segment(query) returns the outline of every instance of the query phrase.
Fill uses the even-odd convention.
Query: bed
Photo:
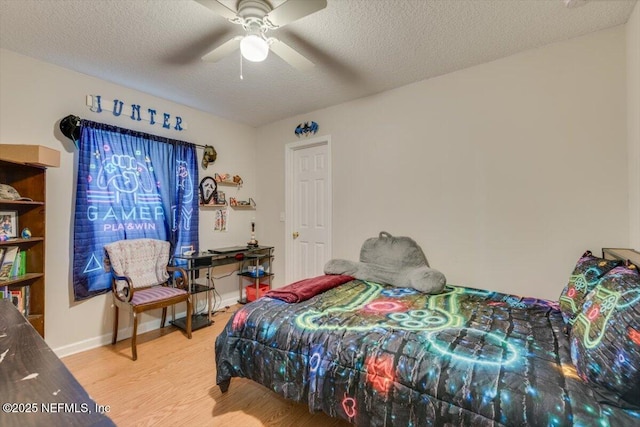
[[[640,412],[602,403],[593,389],[578,377],[570,356],[570,343],[559,307],[550,301],[448,285],[442,293],[435,295],[354,279],[302,302],[291,304],[275,298],[263,298],[238,309],[216,341],[217,384],[226,390],[232,377],[244,377],[256,381],[286,398],[307,403],[311,411],[321,411],[360,426],[501,426],[625,426],[640,425]]]

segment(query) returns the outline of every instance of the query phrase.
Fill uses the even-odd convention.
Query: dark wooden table
[[[112,426],[116,425],[108,418],[108,407],[97,405],[41,337],[9,300],[0,300],[0,405],[0,426]]]

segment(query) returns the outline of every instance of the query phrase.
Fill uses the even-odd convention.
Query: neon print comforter
[[[591,388],[578,377],[571,362],[569,338],[564,334],[561,313],[553,302],[461,287],[447,286],[443,294],[427,295],[408,288],[395,288],[358,280],[354,280],[300,303],[290,304],[266,297],[243,307],[234,314],[216,341],[217,384],[225,391],[232,376],[249,378],[290,399],[308,404],[311,411],[322,411],[360,426],[625,426],[640,425],[640,413],[600,403]]]

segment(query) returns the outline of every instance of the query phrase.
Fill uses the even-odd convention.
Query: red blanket
[[[307,300],[318,294],[338,286],[354,279],[354,277],[346,275],[325,275],[301,280],[284,287],[268,291],[265,296],[282,300],[289,303],[295,303]]]

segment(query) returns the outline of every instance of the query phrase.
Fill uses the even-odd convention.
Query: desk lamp
[[[255,238],[255,221],[252,221],[251,224],[251,239],[247,244],[248,247],[258,247],[258,242]]]

